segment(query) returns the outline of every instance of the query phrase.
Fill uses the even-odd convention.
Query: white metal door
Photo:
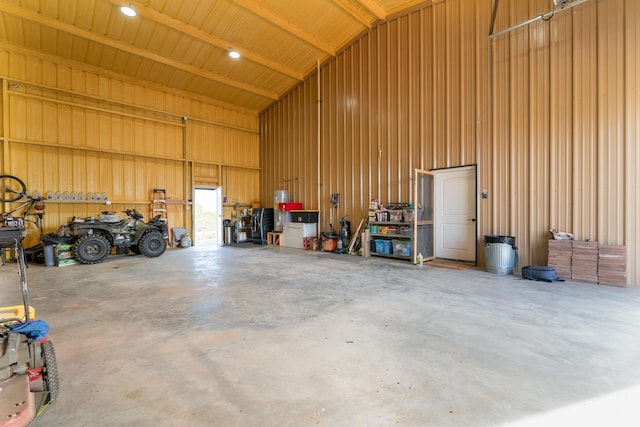
[[[436,257],[465,261],[476,261],[476,167],[470,167],[458,168],[435,171],[436,219],[436,230],[435,234],[436,244]]]

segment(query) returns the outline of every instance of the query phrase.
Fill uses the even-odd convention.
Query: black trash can
[[[519,260],[516,244],[516,239],[514,236],[494,235],[485,235],[485,253],[486,271],[500,275],[507,275],[512,273]]]

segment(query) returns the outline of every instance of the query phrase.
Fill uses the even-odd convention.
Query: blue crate
[[[381,239],[375,239],[375,241],[376,253],[390,255],[393,253],[392,250],[392,244],[391,240]]]

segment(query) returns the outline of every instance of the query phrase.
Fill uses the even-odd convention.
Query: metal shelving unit
[[[413,253],[406,256],[393,253],[388,254],[379,252],[376,251],[375,240],[379,239],[392,241],[397,240],[406,241],[413,248],[413,222],[391,221],[373,221],[369,223],[370,230],[372,226],[381,227],[407,227],[411,233],[406,234],[398,233],[372,233],[370,234],[372,241],[370,255],[375,256],[408,260],[413,260]]]

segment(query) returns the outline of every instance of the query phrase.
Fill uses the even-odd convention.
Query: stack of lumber
[[[555,268],[557,274],[564,277],[567,280],[571,280],[572,274],[572,240],[548,240],[548,260],[547,265]]]
[[[626,246],[604,245],[599,245],[598,266],[598,284],[605,285],[626,287]]]
[[[598,242],[586,241],[573,241],[572,246],[572,275],[571,273],[572,280],[577,281],[598,284],[598,259],[599,247]]]

